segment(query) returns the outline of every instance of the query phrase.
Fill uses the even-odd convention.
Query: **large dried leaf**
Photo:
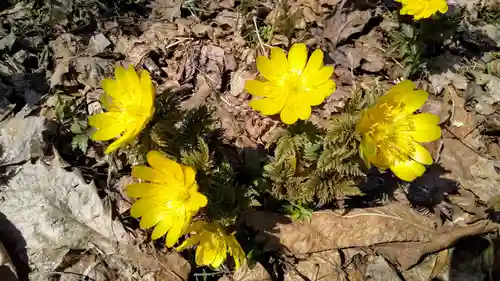
[[[265,250],[281,250],[296,255],[305,254],[333,249],[370,246],[406,270],[418,262],[422,256],[451,246],[457,240],[462,237],[491,231],[494,227],[485,222],[479,222],[475,225],[465,226],[452,225],[440,228],[440,220],[424,216],[409,207],[398,203],[394,203],[386,206],[362,209],[357,209],[343,215],[339,212],[327,211],[315,212],[311,218],[311,222],[297,221],[292,222],[282,215],[257,211],[247,213],[244,222],[261,234],[257,238],[266,241]]]
[[[60,162],[56,159],[48,163],[40,161],[33,164],[27,163],[19,167],[17,173],[9,180],[8,184],[0,193],[3,199],[0,210],[5,216],[20,233],[19,239],[24,239],[26,244],[28,256],[34,270],[51,271],[57,267],[65,254],[71,249],[86,249],[90,247],[97,247],[105,253],[114,253],[114,242],[124,241],[126,234],[120,222],[113,221],[110,208],[102,203],[98,195],[94,183],[86,184],[78,171],[69,172],[62,168]]]

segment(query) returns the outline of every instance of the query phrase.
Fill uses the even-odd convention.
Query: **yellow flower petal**
[[[374,157],[375,157],[377,152],[377,148],[371,137],[369,135],[365,134],[362,140],[360,147],[361,154],[362,158],[366,161],[368,161]]]
[[[419,114],[413,115],[410,120],[412,121],[414,126],[416,130],[425,130],[427,127],[432,126],[438,125],[440,119],[437,115],[430,113],[421,113]]]
[[[408,80],[404,80],[393,87],[383,96],[379,99],[379,103],[389,102],[392,101],[402,103],[404,106],[401,112],[394,121],[396,121],[409,115],[410,115],[418,109],[423,106],[428,97],[428,93],[424,91],[420,90],[414,90],[415,84]]]
[[[307,104],[311,106],[314,106],[319,105],[324,102],[325,99],[335,91],[335,86],[336,88],[335,82],[332,80],[327,80],[326,82],[320,85],[313,90],[315,91],[310,92],[310,93],[307,98]]]
[[[132,217],[137,218],[141,217],[147,213],[151,208],[151,206],[154,206],[157,202],[157,198],[152,197],[148,197],[146,198],[142,198],[136,201],[132,206],[130,210],[130,213]]]
[[[395,162],[390,168],[393,173],[399,178],[405,181],[410,182],[414,180],[425,172],[425,167],[421,164],[413,160],[407,159],[409,160],[407,160],[403,162]]]
[[[119,86],[118,88],[118,83],[114,80],[106,78],[101,81],[101,86],[104,91],[105,91],[105,95],[108,95],[110,98],[118,100],[122,95],[123,92],[121,88]]]
[[[279,73],[286,72],[288,69],[288,61],[285,53],[281,48],[273,47],[275,48],[271,48],[271,53],[270,58],[276,72]]]
[[[144,214],[141,218],[139,226],[144,229],[148,229],[156,225],[167,216],[169,215],[168,213],[163,210],[161,206],[157,206],[154,208],[149,208],[148,212]]]
[[[121,132],[122,134],[124,130],[122,127],[118,126],[111,126],[113,127],[102,128],[104,129],[99,129],[93,133],[92,133],[90,137],[92,140],[99,141],[109,140],[120,136]]]
[[[133,184],[128,184],[125,191],[127,195],[128,196],[132,198],[147,197],[152,197],[165,190],[165,186],[157,184],[149,183],[135,183]]]
[[[313,74],[317,73],[323,65],[323,53],[320,49],[316,49],[311,55],[303,72],[304,76],[309,78]]]
[[[429,151],[422,146],[416,143],[414,143],[413,146],[414,146],[414,150],[412,152],[412,156],[411,154],[412,159],[422,164],[429,165],[431,165],[433,163],[433,159]]]
[[[195,245],[200,242],[199,237],[199,236],[194,235],[183,241],[185,242],[181,243],[177,248],[176,246],[176,251],[180,252],[187,248],[189,248]]]
[[[295,107],[297,111],[298,118],[302,120],[307,120],[310,118],[312,111],[311,106],[310,106],[306,103],[302,103],[304,104],[299,104]]]
[[[431,126],[426,128],[426,130],[419,130],[415,131],[411,134],[414,140],[418,142],[431,142],[436,140],[440,138],[441,136],[441,128],[438,126]]]
[[[132,173],[131,173],[133,177],[147,181],[154,183],[160,183],[158,184],[164,183],[169,181],[165,179],[165,178],[164,174],[152,168],[144,166],[136,166],[132,168]]]
[[[253,99],[249,102],[249,106],[255,110],[259,111],[264,115],[274,115],[278,113],[282,110],[284,106],[285,100],[281,98],[276,99],[274,98],[262,98],[260,99]]]
[[[322,68],[317,72],[315,74],[315,78],[313,81],[312,86],[315,87],[316,87],[324,83],[328,80],[330,79],[334,72],[334,67],[332,66],[326,66]]]
[[[206,250],[205,249],[209,246],[205,243],[200,243],[200,245],[196,247],[195,261],[197,265],[206,265],[204,262],[205,258],[204,255],[206,254]]]
[[[215,257],[211,264],[213,268],[219,268],[222,263],[226,260],[227,256],[227,249],[225,241],[223,239],[221,240],[220,240],[218,245],[217,246]]]
[[[168,158],[158,151],[151,151],[147,153],[147,162],[155,171],[159,171],[163,174],[162,178],[164,183],[170,183],[173,185],[177,184],[184,183],[184,177],[183,170],[180,164]]]
[[[206,196],[200,193],[196,193],[192,195],[192,198],[188,205],[187,204],[186,208],[192,210],[196,210],[198,209],[206,206],[208,202],[208,200]]]
[[[280,118],[282,121],[284,123],[288,125],[294,124],[298,119],[299,118],[298,113],[295,109],[295,108],[290,105],[285,105],[285,106],[281,112],[280,114]]]
[[[172,218],[169,216],[165,216],[155,227],[151,235],[151,239],[154,240],[161,238],[163,236],[171,229],[172,225]]]
[[[294,44],[293,44],[289,52],[288,56],[288,60],[289,70],[293,73],[301,74],[304,69],[306,65],[307,61],[308,54],[307,53],[307,48],[305,44],[301,43],[296,43]]]
[[[196,172],[194,168],[189,166],[184,166],[183,164],[182,169],[182,173],[184,177],[183,180],[185,186],[190,187],[191,187],[196,184]],[[197,186],[194,186],[196,189],[197,190]]]
[[[174,245],[178,240],[184,233],[183,232],[184,228],[190,223],[191,219],[192,218],[187,218],[184,216],[179,215],[178,217],[173,219],[173,222],[172,227],[168,232],[166,236],[166,246],[170,248],[174,246]]]
[[[118,139],[109,145],[105,151],[105,154],[108,154],[129,143],[133,141],[135,137],[136,133],[134,131],[128,130],[129,131],[126,130],[124,134]]]
[[[121,119],[122,114],[118,112],[104,112],[106,113],[101,113],[94,115],[88,117],[88,121],[89,125],[98,129],[110,127],[119,127],[123,130],[122,131],[126,129],[127,125],[123,123]]]
[[[273,97],[273,95],[276,90],[272,83],[255,80],[247,80],[245,84],[245,88],[247,92],[248,92],[252,95],[258,97]]]
[[[260,75],[267,79],[268,80],[274,82],[279,80],[279,79],[276,74],[276,71],[270,59],[264,56],[261,56],[257,57],[256,62],[257,68],[260,73]]]

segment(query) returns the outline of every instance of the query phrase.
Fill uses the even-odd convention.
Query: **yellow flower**
[[[448,4],[447,4],[446,0],[394,0],[403,4],[403,6],[400,11],[400,14],[403,15],[405,14],[413,16],[416,21],[423,18],[428,18],[439,11],[443,14],[447,12],[448,8]]]
[[[137,178],[147,181],[146,183],[129,184],[126,189],[126,194],[133,198],[140,198],[131,206],[131,216],[137,218],[141,216],[140,227],[146,229],[155,226],[151,238],[156,240],[167,233],[166,240],[167,247],[172,247],[181,235],[185,234],[192,220],[192,217],[197,213],[199,209],[207,205],[207,198],[202,194],[198,192],[198,186],[195,180],[196,173],[192,167],[181,165],[167,158],[158,151],[150,151],[147,155],[147,161],[151,167],[141,166],[135,166],[132,170],[132,175]]]
[[[188,232],[192,232],[195,233],[176,248],[177,251],[181,251],[196,244],[199,244],[196,250],[196,264],[210,266],[217,268],[227,259],[227,251],[232,256],[235,262],[235,268],[238,269],[245,259],[245,254],[234,235],[227,235],[223,227],[217,223],[209,223],[205,221],[196,221],[189,227]]]
[[[111,153],[123,145],[133,140],[141,131],[145,127],[152,117],[154,112],[154,101],[155,91],[151,80],[149,74],[146,70],[142,70],[139,77],[131,65],[127,70],[122,67],[115,68],[115,74],[116,80],[108,79],[104,79],[101,84],[105,94],[101,97],[101,101],[107,112],[91,116],[88,118],[89,125],[94,127],[98,130],[91,135],[91,139],[99,141],[109,140],[117,137],[119,138],[108,146],[104,153]]]
[[[249,106],[265,115],[274,115],[280,113],[281,120],[286,124],[294,124],[298,119],[307,120],[311,115],[311,106],[315,106],[321,104],[335,89],[335,83],[330,78],[334,71],[333,66],[323,66],[323,53],[320,49],[314,51],[308,61],[308,52],[305,44],[299,43],[295,43],[291,48],[288,54],[288,58],[283,50],[279,48],[272,48],[270,59],[264,56],[258,57],[256,61],[257,67],[260,73],[262,81],[256,80],[250,80],[246,82],[245,89],[255,97],[250,101]]]
[[[399,83],[382,96],[374,107],[367,109],[363,114],[357,125],[356,130],[362,134],[363,138],[360,148],[360,156],[368,163],[372,163],[377,167],[383,170],[388,168],[399,178],[406,181],[412,181],[424,173],[425,168],[422,164],[428,165],[432,164],[433,160],[429,152],[417,142],[431,142],[441,137],[441,130],[438,125],[439,117],[430,113],[424,113],[413,115],[413,113],[423,105],[428,97],[428,93],[422,90],[416,90],[413,82],[406,80]]]

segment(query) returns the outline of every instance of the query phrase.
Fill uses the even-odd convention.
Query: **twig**
[[[458,136],[447,127],[449,126],[445,126],[444,129],[453,136],[453,138],[459,141],[460,142],[469,149],[478,155],[488,160],[498,160],[492,157],[488,157],[486,154],[482,153],[473,147],[469,144],[464,141]]]
[[[83,280],[96,281],[96,280],[86,275],[78,273],[72,272],[57,272],[54,271],[50,272],[41,272],[41,273],[49,275],[59,275],[61,276],[66,274],[67,275],[72,275],[79,276],[83,278]]]
[[[261,48],[264,55],[266,53],[264,47],[263,48],[264,44],[262,41],[260,36],[258,27],[256,21],[256,16],[253,16],[253,22],[255,30],[255,32],[257,36],[259,43],[259,45]]]

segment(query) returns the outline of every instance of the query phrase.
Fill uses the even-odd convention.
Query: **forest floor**
[[[398,14],[399,4],[391,1],[361,0],[64,0],[34,1],[3,0],[0,4],[0,184],[0,275],[3,280],[214,280],[256,281],[267,280],[419,281],[423,280],[464,281],[500,280],[500,239],[498,235],[500,208],[500,5],[482,0],[453,0],[446,14],[417,22]],[[424,175],[411,183],[396,182],[389,174],[374,173],[361,188],[363,196],[340,198],[338,204],[285,207],[284,202],[268,200],[269,194],[252,189],[255,205],[236,220],[238,238],[247,255],[248,264],[233,273],[227,266],[217,270],[196,266],[190,253],[178,253],[167,248],[160,241],[151,241],[148,234],[129,213],[132,200],[123,193],[124,186],[133,181],[129,174],[131,165],[144,162],[138,150],[109,157],[103,154],[105,144],[89,140],[87,117],[100,111],[101,79],[112,76],[116,65],[131,65],[150,71],[158,93],[169,92],[178,97],[180,109],[187,110],[208,106],[216,128],[220,130],[225,151],[241,177],[253,177],[273,154],[269,144],[275,131],[284,127],[279,118],[262,116],[247,105],[251,97],[244,89],[245,81],[256,77],[255,58],[260,55],[268,55],[271,46],[287,50],[294,42],[305,42],[310,49],[322,49],[325,54],[325,63],[334,65],[337,89],[325,102],[314,108],[310,122],[319,127],[325,126],[328,118],[342,111],[347,100],[358,90],[384,92],[401,79],[410,79],[431,95],[421,111],[437,114],[441,118],[442,139],[425,145],[436,161]]]

